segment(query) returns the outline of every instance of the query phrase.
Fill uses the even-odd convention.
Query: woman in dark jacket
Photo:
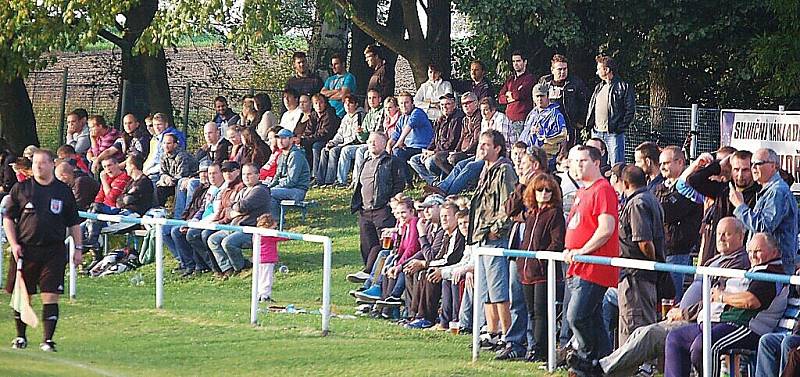
[[[269,159],[271,152],[270,148],[252,128],[243,128],[241,131],[241,137],[244,148],[242,155],[241,163],[244,164],[250,163],[259,168],[265,164]]]
[[[524,235],[520,249],[535,251],[563,251],[566,228],[561,201],[560,186],[553,177],[548,174],[543,173],[535,176],[528,182],[523,195],[524,208],[508,214],[512,216],[524,211],[525,228]],[[528,361],[544,361],[546,353],[547,325],[547,269],[548,261],[534,258],[517,258],[516,262],[528,310],[529,320],[533,324],[534,344],[529,345],[529,352],[527,357]],[[556,266],[556,278],[559,282],[563,278],[560,266]],[[559,289],[558,295],[562,294]]]

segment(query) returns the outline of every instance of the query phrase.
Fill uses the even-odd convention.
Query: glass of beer
[[[674,304],[674,300],[672,299],[662,299],[661,303],[662,319],[666,319],[667,317],[667,313],[673,308]]]
[[[451,333],[455,335],[459,334],[460,324],[460,322],[458,321],[452,321],[450,322],[449,323],[449,329]]]
[[[382,249],[387,250],[391,250],[393,246],[393,234],[394,230],[392,229],[384,229],[382,232]]]

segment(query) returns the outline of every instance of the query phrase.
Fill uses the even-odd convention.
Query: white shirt
[[[415,107],[418,107],[424,110],[432,122],[438,119],[442,114],[439,104],[439,98],[448,93],[454,93],[450,82],[440,79],[436,81],[432,81],[428,80],[421,85],[414,98]]]
[[[302,111],[299,106],[292,110],[288,110],[282,114],[280,122],[280,126],[285,129],[287,129],[294,132],[294,129],[303,115]]]

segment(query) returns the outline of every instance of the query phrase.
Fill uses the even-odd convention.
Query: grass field
[[[260,314],[258,327],[249,326],[250,278],[238,277],[222,282],[205,277],[184,280],[168,272],[177,265],[172,257],[167,257],[164,310],[154,310],[154,265],[149,265],[135,272],[104,278],[78,278],[78,299],[71,303],[65,300],[61,306],[61,317],[56,335],[59,351],[55,354],[38,351],[42,329],[28,329],[29,349],[13,350],[8,346],[15,335],[10,308],[1,312],[0,340],[8,342],[0,348],[0,376],[270,376],[309,375],[350,376],[370,374],[400,376],[452,376],[545,375],[536,364],[520,362],[496,362],[486,353],[476,365],[470,362],[470,337],[405,329],[388,322],[366,318],[350,319],[332,318],[330,336],[321,337],[319,314]],[[353,314],[353,300],[346,292],[354,287],[343,279],[361,265],[355,217],[349,214],[349,191],[328,189],[310,191],[309,196],[322,204],[311,212],[306,226],[300,226],[298,215],[292,214],[286,219],[292,231],[327,235],[333,238],[333,313]],[[281,261],[291,270],[285,274],[276,273],[273,297],[281,304],[291,304],[311,311],[321,307],[322,250],[320,245],[299,242],[281,244]],[[143,274],[145,285],[135,285],[129,281],[136,272]],[[33,306],[38,313],[41,307],[36,299]]]

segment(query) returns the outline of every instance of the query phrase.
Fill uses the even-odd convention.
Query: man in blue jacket
[[[283,152],[278,161],[278,165],[276,174],[270,185],[272,202],[271,211],[274,218],[278,219],[280,215],[280,201],[285,200],[303,201],[310,185],[311,176],[310,169],[306,155],[303,149],[293,143],[293,132],[286,129],[281,129],[276,135],[279,139],[279,145]]]
[[[402,92],[398,97],[401,114],[396,127],[390,138],[386,151],[403,161],[404,176],[405,176],[409,185],[412,183],[412,177],[409,173],[408,161],[415,155],[420,154],[423,148],[427,148],[430,144],[433,138],[433,127],[425,112],[421,109],[414,107],[414,97],[409,92]]]
[[[551,103],[549,96],[549,84],[544,83],[540,83],[533,87],[533,94],[535,106],[530,112],[526,119],[524,128],[519,140],[526,143],[529,147],[535,146],[544,149],[548,157],[548,169],[552,172],[555,168],[555,160],[557,155],[561,148],[561,144],[567,140],[567,128],[564,116],[561,112],[557,103]]]

